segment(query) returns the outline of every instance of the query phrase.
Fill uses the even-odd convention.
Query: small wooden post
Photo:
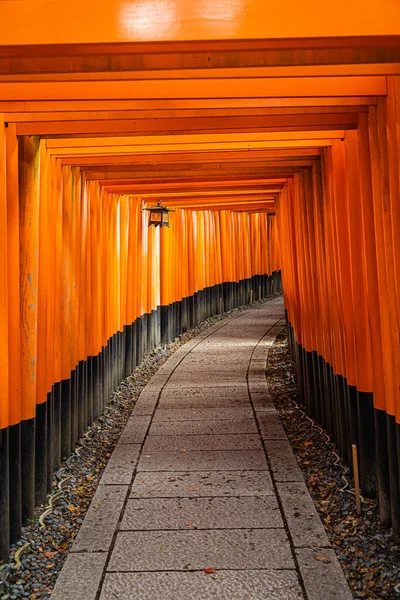
[[[358,461],[357,450],[357,446],[353,443],[352,448],[353,468],[354,474],[355,497],[356,499],[356,511],[358,515],[361,515],[361,503],[360,499],[359,476]]]
[[[259,291],[258,297],[259,295],[258,299],[261,300],[261,287],[259,284],[258,293]]]
[[[250,304],[254,303],[253,302],[253,291],[251,288],[250,293]]]
[[[220,295],[219,304],[219,311],[221,315],[223,311],[223,303],[222,298]]]

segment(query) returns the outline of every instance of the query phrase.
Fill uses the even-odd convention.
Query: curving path
[[[242,312],[212,327],[182,347],[167,361],[144,389],[105,471],[99,487],[52,595],[52,600],[192,600],[266,600],[331,599],[350,600],[352,596],[309,495],[302,475],[268,393],[265,377],[265,363],[269,347],[284,324],[283,300],[278,297],[259,307]]]

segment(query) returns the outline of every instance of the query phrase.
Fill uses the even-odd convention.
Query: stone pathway
[[[283,301],[279,298],[234,316],[210,328],[179,349],[160,369],[143,391],[104,473],[100,485],[52,594],[52,600],[245,600],[300,600],[350,600],[352,595],[311,500],[302,475],[268,393],[265,377],[265,366],[268,350],[284,324]]]

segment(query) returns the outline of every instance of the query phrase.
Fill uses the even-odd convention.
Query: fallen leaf
[[[58,553],[54,551],[55,552],[45,552],[44,555],[49,558],[53,557]]]
[[[188,488],[188,491],[191,492],[196,492],[197,491],[196,488]]]
[[[326,563],[330,563],[331,562],[329,558],[322,556],[315,556],[316,560]]]
[[[77,508],[76,507],[72,505],[68,505],[67,508],[69,511],[73,512],[77,510]]]
[[[204,571],[203,572],[207,574],[215,573],[215,569],[213,568],[206,568],[202,570]]]
[[[314,444],[313,443],[312,441],[308,441],[304,444],[306,447]]]

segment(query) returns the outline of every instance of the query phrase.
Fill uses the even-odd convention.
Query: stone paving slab
[[[305,482],[297,482],[283,483],[277,482],[277,487],[280,499],[290,533],[292,538],[292,542],[295,547],[331,547],[324,528],[316,510],[307,488]]]
[[[268,455],[274,477],[277,482],[286,482],[293,481],[304,482],[304,478],[300,469],[298,463],[288,440],[266,440],[266,446]]]
[[[207,360],[199,361],[196,354],[193,358],[193,363],[189,363],[186,359],[174,372],[171,377],[171,380],[179,380],[201,374],[204,379],[205,377],[204,373],[223,379],[230,376],[230,380],[247,376],[246,375],[248,370],[248,359],[244,361],[237,358],[224,362],[220,361],[214,352],[208,355]],[[235,378],[231,378],[233,374]]]
[[[252,354],[249,369],[250,367],[250,370],[254,368],[261,369],[265,375],[266,373],[266,363],[267,353],[263,350],[257,352],[257,347]]]
[[[257,417],[261,432],[262,435],[265,440],[270,439],[279,439],[286,440],[287,438],[285,431],[281,423],[279,416],[276,412],[267,412],[258,414]]]
[[[236,421],[232,420],[217,420],[187,421],[153,422],[149,431],[149,435],[206,435],[204,434],[214,435],[248,433],[257,433],[258,430],[254,418]]]
[[[275,406],[271,397],[268,393],[264,391],[265,392],[258,392],[256,393],[252,391],[251,396],[252,403],[256,412],[262,412],[264,411],[277,413]]]
[[[143,450],[144,454],[154,452],[184,451],[203,450],[227,450],[250,449],[262,449],[261,441],[258,434],[225,435],[183,435],[173,436],[161,435],[157,436],[149,435],[146,440]]]
[[[166,384],[167,380],[168,382],[169,375],[165,374],[160,374],[157,372],[158,373],[154,374],[144,388],[144,391],[148,391],[153,390]]]
[[[203,372],[188,372],[183,369],[180,373],[174,372],[164,389],[192,387],[201,386],[202,388],[223,386],[230,387],[232,386],[232,374],[228,371],[212,371],[207,373]],[[246,371],[243,370],[242,374],[234,377],[235,387],[247,389],[247,383],[245,375]]]
[[[142,444],[146,436],[147,431],[151,421],[151,415],[141,416],[134,413],[128,420],[119,440],[118,444]]]
[[[215,368],[216,369],[220,368],[224,371],[228,369],[229,366],[237,365],[243,368],[247,368],[252,354],[252,350],[234,349],[230,350],[229,355],[218,356],[218,360],[214,364],[211,362],[215,360],[216,351],[204,350],[201,345],[185,357],[181,367],[193,371],[195,367],[202,367],[206,366]],[[264,372],[265,370],[265,360],[264,362]]]
[[[249,380],[249,389],[251,397],[255,396],[257,394],[261,394],[265,396],[266,392],[266,383],[264,377],[260,378]]]
[[[194,400],[186,397],[174,397],[172,393],[167,396],[162,395],[159,404],[159,409],[164,409],[177,408],[182,409],[190,407],[193,408],[217,408],[215,407],[227,408],[242,407],[249,408],[249,397],[246,389],[243,389],[243,393],[232,396],[225,395],[217,397],[213,394],[208,394],[203,397],[196,397]]]
[[[226,408],[194,408],[196,407],[185,409],[161,409],[157,410],[154,416],[153,423],[168,421],[188,421],[192,420],[196,421],[225,420],[230,420],[237,421],[243,419],[250,419],[254,416],[250,405],[248,408],[244,407]]]
[[[308,600],[352,600],[353,598],[342,570],[336,556],[334,550],[328,549],[314,550],[306,548],[295,549],[297,558],[307,594]]]
[[[249,367],[248,371],[249,377],[254,378],[260,379],[261,380],[265,380],[265,363],[264,361],[262,365],[253,365]]]
[[[143,391],[140,395],[135,405],[134,412],[135,416],[141,416],[152,415],[157,404],[159,395],[160,394],[148,391]]]
[[[137,444],[117,444],[108,463],[101,479],[100,484],[106,485],[107,484],[130,485],[138,460],[141,446]]]
[[[131,490],[130,497],[144,498],[149,497],[207,497],[212,496],[216,497],[223,496],[250,497],[254,496],[261,497],[275,494],[270,475],[268,471],[219,471],[155,472],[142,472],[135,477]]]
[[[213,575],[196,572],[124,573],[112,573],[106,575],[100,600],[114,600],[126,598],[145,600],[176,600],[180,598],[188,600],[303,600],[303,596],[296,571],[281,571],[255,570],[237,571],[226,571],[220,570]]]
[[[112,485],[100,485],[98,488],[73,545],[72,552],[108,552],[112,542],[115,530],[117,526],[128,491],[128,486]]]
[[[185,345],[179,348],[165,361],[163,365],[158,369],[157,374],[162,375],[168,374],[163,371],[167,370],[169,371],[175,368],[181,363],[183,359],[185,359],[191,350],[186,343]]]
[[[213,355],[221,354],[221,355],[230,353],[232,350],[233,343],[235,347],[233,350],[239,352],[248,350],[249,346],[255,344],[255,341],[244,340],[239,338],[234,339],[233,337],[230,339],[226,337],[225,339],[213,339],[202,342],[201,350],[195,350],[201,352],[211,352],[215,354]]]
[[[267,469],[267,463],[263,451],[259,450],[234,450],[230,451],[202,451],[180,452],[153,452],[150,454],[142,454],[137,469],[138,472],[149,471],[185,471],[190,469],[194,471],[213,470],[262,470]]]
[[[119,530],[155,530],[204,529],[234,529],[283,528],[283,523],[277,500],[273,495],[264,497],[190,498],[130,499],[127,504]]]
[[[289,543],[284,529],[240,530],[225,530],[122,532],[118,533],[108,566],[108,571],[119,571],[200,570],[207,568],[222,569],[294,569],[294,564]]]
[[[211,352],[214,352],[216,347],[217,347],[222,343],[229,343],[224,340],[221,335],[223,330],[222,328],[218,334],[215,334],[202,341],[202,343],[198,345],[190,351],[190,356],[197,355],[205,355]],[[244,345],[241,343],[237,345],[230,343],[230,349],[229,355],[221,355],[221,358],[226,360],[228,356],[239,354],[243,355],[243,356],[248,363],[249,358],[252,354],[254,350],[254,345]]]
[[[54,589],[51,595],[52,600],[95,600],[100,583],[102,578],[108,555],[104,553],[93,553],[89,554],[75,553],[69,554],[58,578]]]
[[[230,385],[232,386],[216,386],[205,387],[201,386],[184,388],[178,388],[174,387],[170,388],[165,387],[162,392],[160,398],[160,402],[164,402],[168,400],[176,401],[180,399],[186,402],[186,407],[195,407],[207,400],[216,402],[219,401],[232,401],[236,399],[247,402],[247,406],[249,406],[249,393],[247,387]]]

